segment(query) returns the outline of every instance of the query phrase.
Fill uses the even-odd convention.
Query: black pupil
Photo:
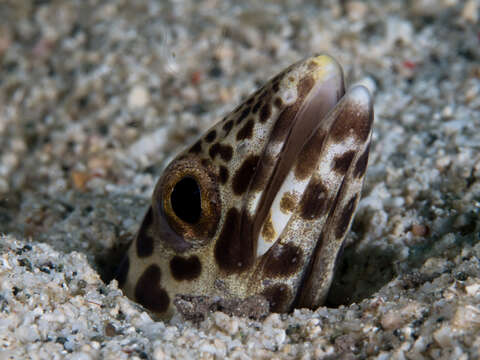
[[[199,187],[195,179],[187,177],[179,181],[175,186],[171,194],[171,204],[176,216],[185,222],[192,224],[196,223],[199,219],[201,215],[201,200]]]

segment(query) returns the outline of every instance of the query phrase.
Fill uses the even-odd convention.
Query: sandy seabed
[[[480,3],[475,0],[367,1],[277,2],[187,1],[5,0],[0,3],[0,234],[0,359],[166,359],[171,358],[298,359],[471,359],[480,357],[480,246],[479,231],[480,173]],[[150,315],[123,295],[115,282],[106,282],[113,265],[111,249],[128,243],[138,228],[157,178],[168,161],[270,77],[300,58],[323,52],[333,55],[343,65],[348,85],[359,81],[373,90],[375,101],[375,127],[363,196],[327,304],[314,312],[301,308],[290,314],[271,314],[261,322],[214,312],[199,324],[184,321],[178,315],[168,322],[155,322]]]

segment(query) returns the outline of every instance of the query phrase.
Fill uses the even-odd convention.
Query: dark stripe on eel
[[[333,170],[342,175],[345,175],[348,169],[349,168],[355,154],[355,151],[351,150],[343,154],[334,158]]]
[[[356,195],[352,197],[348,203],[343,209],[338,222],[337,227],[335,231],[335,235],[337,239],[342,238],[345,234],[347,230],[353,215],[355,209],[358,196],[358,194],[356,194]]]
[[[323,184],[321,180],[315,177],[311,179],[311,180],[305,190],[301,200],[299,204],[300,210],[300,215],[303,219],[310,220],[317,219],[324,215],[328,211],[329,207],[330,201],[327,197],[328,195],[328,191],[324,184]]]
[[[369,155],[370,146],[370,142],[365,150],[359,158],[356,163],[353,175],[357,178],[359,178],[363,177],[367,168]]]
[[[170,262],[170,268],[172,275],[177,281],[188,280],[192,280],[200,276],[202,267],[201,266],[201,262],[197,256],[193,255],[188,258],[186,258],[179,256],[175,256]]]
[[[154,243],[154,239],[148,234],[148,230],[150,229],[153,222],[153,214],[152,209],[150,206],[145,216],[137,236],[136,243],[137,256],[141,258],[147,257],[153,255]]]
[[[276,121],[269,141],[267,146],[275,146],[275,143],[279,140],[284,143],[279,159],[269,159],[268,163],[260,159],[259,167],[261,170],[253,174],[252,180],[251,189],[257,189],[261,187],[257,183],[262,183],[261,188],[266,189],[261,196],[253,224],[253,229],[252,236],[256,239],[266,218],[272,203],[280,187],[292,166],[298,154],[301,145],[305,140],[306,136],[305,131],[311,131],[311,129],[305,128],[305,124],[295,127],[297,125],[296,117],[300,108],[304,102],[307,95],[315,83],[312,77],[307,77],[300,80],[297,89],[298,97],[295,103],[284,110]],[[252,229],[246,229],[243,221],[241,232],[242,235],[251,232]],[[242,217],[249,216],[245,208],[242,212]]]
[[[284,312],[288,310],[288,306],[292,299],[292,292],[289,286],[285,284],[277,284],[269,286],[262,293],[269,302],[270,304],[270,311],[275,312]]]
[[[345,138],[352,134],[356,136],[359,141],[366,142],[367,139],[370,133],[371,127],[373,120],[373,104],[370,102],[370,108],[367,112],[363,108],[358,110],[358,106],[354,103],[349,104],[344,104],[343,109],[340,109],[340,116],[338,116],[331,128],[330,134],[335,142],[340,142]],[[367,115],[368,119],[363,116]]]
[[[129,269],[129,267],[130,263],[128,255],[125,255],[120,264],[115,274],[115,279],[117,279],[119,287],[123,287],[126,281]]]
[[[229,274],[232,273],[238,273],[247,269],[253,264],[254,258],[254,254],[253,241],[251,236],[240,236],[240,232],[241,220],[239,211],[235,208],[232,208],[227,212],[226,219],[215,247],[214,253],[216,262],[221,270]],[[246,224],[246,228],[251,228],[251,221],[250,224]]]
[[[165,312],[168,308],[170,300],[166,291],[160,286],[161,276],[161,269],[156,265],[150,265],[138,279],[135,289],[135,298],[137,302],[141,304],[146,308],[152,311],[159,313]]]
[[[301,248],[293,244],[288,243],[283,245],[275,245],[267,252],[263,270],[266,277],[283,277],[291,275],[300,270],[303,263],[303,252]]]
[[[250,118],[247,122],[237,133],[236,137],[237,141],[242,141],[240,140],[248,139],[252,138],[253,134],[254,122],[252,118]]]
[[[229,145],[225,145],[218,143],[216,143],[211,146],[209,150],[209,154],[212,160],[214,160],[217,155],[218,153],[222,159],[226,162],[230,161],[233,155],[233,148]]]

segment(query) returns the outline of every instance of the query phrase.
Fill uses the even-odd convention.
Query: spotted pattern
[[[275,142],[283,142],[287,134],[291,127],[291,120],[295,115],[298,112],[300,103],[295,103],[284,108],[280,113],[277,120],[274,125],[271,135],[271,140]]]
[[[322,131],[316,131],[313,135],[305,145],[300,152],[297,159],[294,170],[295,177],[300,180],[303,180],[309,177],[311,175],[318,162],[318,158],[322,150],[326,136],[326,134]]]
[[[230,161],[233,155],[233,148],[229,145],[225,145],[218,143],[216,143],[211,146],[209,150],[209,154],[212,160],[215,160],[215,157],[218,155],[226,162]]]
[[[260,121],[261,123],[265,123],[270,117],[272,113],[271,106],[272,105],[268,102],[265,102],[260,111]]]
[[[266,219],[262,228],[262,234],[263,238],[268,240],[271,241],[275,240],[275,239],[277,235],[273,226],[273,223],[271,217],[271,213],[269,213]]]
[[[353,196],[343,210],[342,210],[340,218],[335,231],[335,234],[337,238],[342,238],[345,234],[352,218],[356,206],[358,195],[356,194],[357,195]]]
[[[229,171],[226,167],[222,165],[219,169],[219,179],[222,184],[224,184],[228,181],[229,175]]]
[[[236,136],[237,141],[239,141],[252,138],[253,135],[254,121],[255,120],[251,119],[247,121],[247,122],[238,132]]]
[[[273,278],[278,277],[283,277],[291,275],[295,273],[301,269],[303,264],[303,252],[301,248],[291,243],[288,243],[283,245],[275,246],[267,253],[267,257],[263,269],[265,276]]]
[[[280,82],[281,78],[279,77],[275,79],[274,80],[272,85],[272,89],[274,92],[278,92],[280,88]]]
[[[198,154],[201,153],[202,149],[202,144],[201,140],[199,140],[190,148],[189,152],[194,154]]]
[[[250,190],[253,191],[259,191],[263,190],[268,183],[269,171],[271,169],[274,167],[274,159],[270,156],[264,154],[261,160],[257,165],[256,170],[255,177],[253,178]]]
[[[233,178],[232,185],[233,192],[237,195],[241,195],[245,193],[251,180],[254,175],[258,165],[260,157],[256,155],[251,155],[245,160],[235,174]]]
[[[234,124],[234,121],[232,120],[228,120],[222,127],[222,128],[225,132],[224,136],[227,137],[230,132]]]
[[[315,83],[314,79],[310,76],[307,76],[300,80],[297,89],[298,93],[298,97],[302,102],[305,97],[310,91],[314,85]]]
[[[211,165],[211,161],[208,159],[201,159],[201,163],[203,167],[204,166],[206,168],[210,166]]]
[[[330,135],[334,141],[340,142],[348,135],[353,134],[360,142],[366,142],[371,132],[371,125],[373,121],[373,111],[366,114],[358,109],[353,105],[342,112],[342,115],[337,118],[330,132]],[[367,120],[360,118],[366,115],[368,116]]]
[[[251,110],[251,106],[249,106],[245,108],[237,119],[236,122],[237,125],[241,123],[244,119],[246,119],[249,114],[250,114]]]
[[[355,166],[354,173],[353,175],[357,178],[362,178],[365,174],[367,167],[368,163],[368,159],[370,147],[370,145],[368,145],[365,150],[359,158]]]
[[[179,256],[175,256],[170,262],[170,268],[172,276],[178,281],[187,280],[191,280],[195,279],[199,277],[201,273],[201,263],[198,257],[194,255],[188,258],[186,258]]]
[[[216,262],[221,270],[229,274],[241,272],[249,268],[252,264],[254,259],[252,239],[244,234],[240,234],[241,228],[241,217],[239,211],[235,208],[231,208],[228,212],[221,232],[215,247],[215,256]]]
[[[262,101],[260,98],[255,104],[252,109],[252,113],[255,114],[258,112],[262,105]]]
[[[276,97],[274,101],[274,106],[277,108],[281,108],[283,106],[283,102],[281,98],[280,97]]]
[[[307,187],[303,195],[299,205],[300,207],[300,216],[305,219],[308,220],[316,219],[324,215],[329,208],[328,190],[321,180],[317,178],[313,178]]]
[[[148,267],[140,277],[137,282],[135,289],[135,299],[146,308],[152,311],[160,313],[165,312],[168,308],[170,301],[168,294],[160,285],[161,277],[161,271],[159,267],[153,264]]]
[[[211,143],[215,140],[216,136],[216,130],[212,130],[206,135],[205,140],[207,143]]]
[[[271,137],[273,141],[283,141],[286,136],[292,125],[292,119],[294,119],[300,108],[303,103],[306,96],[314,85],[314,81],[311,77],[307,76],[299,81],[297,88],[297,94],[298,92],[297,100],[293,104],[286,107],[284,109],[280,114],[275,124],[272,132]]]
[[[298,199],[296,195],[290,192],[286,192],[282,197],[281,201],[280,202],[280,208],[283,213],[289,213],[293,212],[297,204]]]
[[[284,284],[277,284],[267,287],[262,293],[269,302],[270,306],[270,311],[275,312],[283,312],[288,305],[289,300],[292,298],[292,293],[291,289],[288,285]]]
[[[347,152],[339,156],[338,156],[334,159],[333,170],[341,174],[345,174],[350,166],[351,163],[356,152],[352,151],[347,151]]]

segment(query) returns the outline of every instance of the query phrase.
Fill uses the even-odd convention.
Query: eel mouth
[[[369,92],[363,85],[354,86],[333,105],[325,115],[321,112],[325,107],[322,96],[322,83],[319,90],[313,89],[294,119],[290,133],[264,193],[259,213],[262,217],[255,219],[257,245],[256,252],[257,257],[264,255],[290,227],[303,226],[298,223],[315,221],[316,227],[321,227],[330,215],[323,217],[316,214],[329,205],[329,200],[339,191],[349,168],[359,160],[361,150],[369,143],[373,118],[373,103]],[[292,200],[291,208],[285,211],[282,201],[289,194],[295,194],[296,200]],[[287,228],[287,224],[295,216],[295,224]],[[308,210],[304,210],[307,203]]]
[[[267,184],[257,205],[253,226],[253,236],[257,241],[257,248],[256,255],[261,256],[272,246],[288,222],[288,218],[280,219],[275,223],[275,231],[268,236],[268,231],[261,230],[271,221],[272,213],[278,213],[272,207],[281,187],[294,165],[302,149],[312,136],[322,125],[325,118],[345,94],[344,79],[341,67],[332,57],[321,55],[314,58],[317,67],[299,79],[298,92],[298,97],[295,103],[286,107],[279,115],[272,133],[275,133],[275,126],[286,126],[288,130],[285,137],[281,140],[283,145],[277,157],[273,162],[273,168]],[[265,147],[263,158],[268,158],[269,147],[273,147],[278,140],[272,135]],[[310,90],[305,94],[300,94],[300,88],[310,81]]]

